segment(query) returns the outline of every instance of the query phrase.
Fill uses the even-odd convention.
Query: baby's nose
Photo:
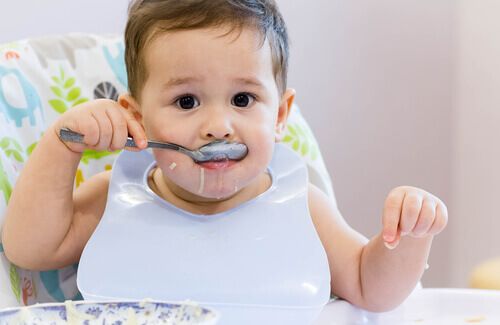
[[[202,132],[202,136],[209,138],[222,139],[226,139],[230,138],[234,132],[230,115],[220,110],[214,110],[206,114],[205,122],[203,123]]]

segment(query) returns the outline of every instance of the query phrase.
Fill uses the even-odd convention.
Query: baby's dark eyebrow
[[[172,77],[164,84],[163,85],[161,89],[164,91],[170,90],[170,89],[180,85],[185,84],[197,82],[199,82],[199,79],[192,77],[184,77],[178,78]]]
[[[172,77],[161,87],[162,91],[167,91],[175,87],[180,85],[198,82],[201,81],[197,78],[191,77],[182,77],[178,78]],[[265,89],[264,85],[256,78],[252,77],[241,77],[243,78],[238,78],[232,79],[233,83],[244,85],[254,86],[260,89]]]
[[[233,81],[236,83],[246,85],[255,86],[262,89],[265,88],[263,84],[257,79],[252,77],[248,77],[250,78],[235,78]]]

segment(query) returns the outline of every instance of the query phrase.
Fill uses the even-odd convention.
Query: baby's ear
[[[294,89],[290,88],[286,90],[281,99],[279,106],[278,116],[276,124],[275,142],[281,142],[285,135],[285,128],[292,105],[293,104],[296,92]]]
[[[142,110],[139,104],[130,94],[126,93],[127,94],[121,94],[118,98],[118,103],[130,114],[143,126],[142,121]]]

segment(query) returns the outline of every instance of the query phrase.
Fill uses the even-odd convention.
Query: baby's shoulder
[[[308,200],[309,206],[319,207],[330,206],[335,207],[337,203],[333,201],[325,192],[315,185],[311,183],[308,183]]]
[[[319,188],[313,184],[309,183],[308,186],[308,194],[307,198],[309,211],[311,218],[316,227],[321,224],[327,220],[338,219],[343,219],[337,209],[336,202],[329,197],[326,193]]]

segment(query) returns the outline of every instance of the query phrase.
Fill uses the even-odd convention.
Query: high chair
[[[64,35],[28,39],[0,46],[0,223],[4,220],[5,213],[12,189],[21,170],[43,133],[62,113],[83,102],[98,98],[118,99],[118,95],[127,91],[127,79],[124,61],[124,46],[120,35],[68,34]],[[14,265],[7,260],[0,242],[0,307],[24,305],[39,303],[81,299],[76,284],[77,264],[58,270],[40,272],[23,269]],[[310,181],[324,191],[335,201],[333,189],[317,143],[298,107],[294,105],[289,118],[283,142],[297,152],[306,163]],[[84,154],[75,177],[75,188],[91,176],[102,171],[111,169],[117,153],[97,152],[87,150]]]

